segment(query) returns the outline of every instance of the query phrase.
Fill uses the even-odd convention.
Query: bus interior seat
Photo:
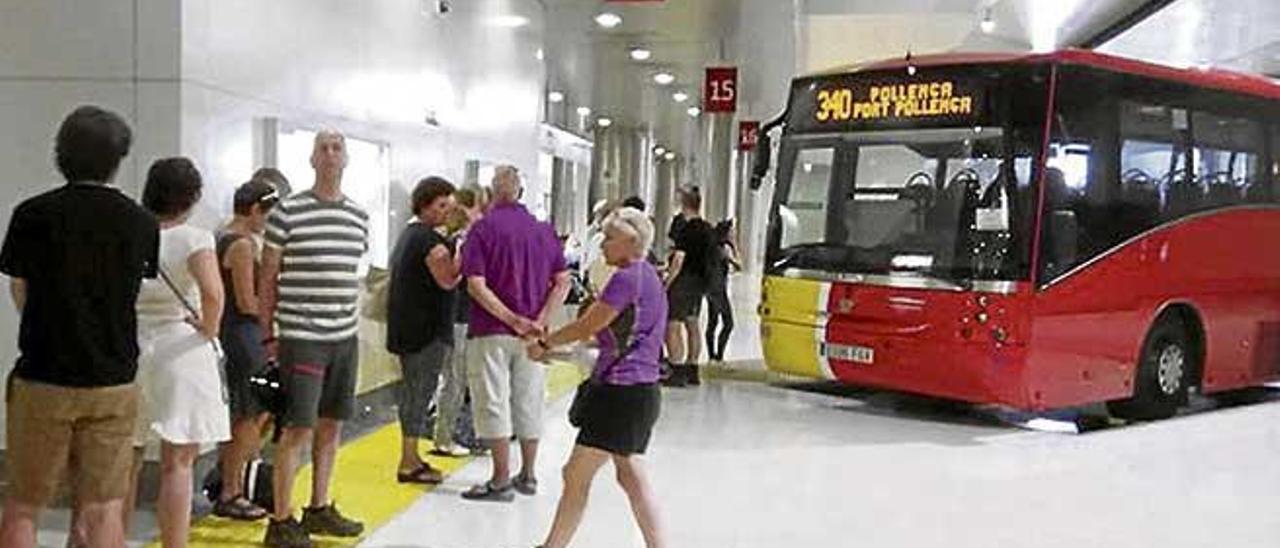
[[[1116,215],[1111,218],[1113,235],[1101,239],[1105,241],[1118,241],[1142,232],[1157,225],[1160,217],[1161,201],[1159,189],[1152,178],[1140,170],[1132,170],[1125,174],[1121,187],[1121,195],[1116,207]]]
[[[854,200],[849,202],[844,222],[849,245],[860,248],[874,248],[896,240],[909,233],[915,232],[916,227],[914,211],[916,206],[912,201],[899,199],[891,201],[864,201]]]
[[[1209,207],[1216,208],[1232,206],[1241,204],[1243,200],[1241,189],[1235,185],[1230,181],[1218,181],[1213,183],[1208,187],[1207,202]]]
[[[1244,193],[1246,202],[1252,204],[1263,204],[1271,202],[1272,200],[1268,193],[1267,182],[1265,179],[1256,179],[1246,187]]]
[[[1189,176],[1183,169],[1166,176],[1166,198],[1163,211],[1163,219],[1168,220],[1177,219],[1203,209],[1205,200],[1205,191],[1203,186],[1198,180]]]

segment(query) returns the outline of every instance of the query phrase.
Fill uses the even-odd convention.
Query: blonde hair
[[[652,223],[642,211],[629,207],[622,207],[613,211],[604,221],[602,226],[606,230],[613,229],[631,235],[637,239],[637,257],[643,257],[649,252],[654,236],[654,228]]]

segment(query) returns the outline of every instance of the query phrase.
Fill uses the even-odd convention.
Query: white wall
[[[393,227],[402,225],[408,214],[407,204],[400,204],[420,177],[438,173],[460,184],[466,159],[513,163],[525,173],[536,174],[538,126],[543,68],[532,52],[541,44],[536,3],[514,2],[516,10],[536,23],[521,29],[503,29],[486,24],[489,14],[473,3],[455,3],[455,11],[446,19],[422,13],[418,0],[381,0],[375,4],[342,0],[184,0],[182,12],[182,151],[196,158],[212,187],[205,195],[213,201],[199,218],[208,221],[230,212],[230,192],[257,167],[253,124],[265,117],[279,118],[282,124],[315,128],[333,128],[391,147],[393,190]],[[312,173],[286,173],[296,189],[308,187]],[[432,112],[441,125],[432,128],[423,121]],[[525,195],[540,196],[544,190],[530,187]]]
[[[129,194],[137,196],[142,174],[153,159],[178,153],[178,117],[177,0],[64,0],[0,1],[0,165],[5,166],[0,186],[0,228],[6,231],[12,210],[21,200],[51,189],[63,182],[53,163],[53,140],[59,123],[72,109],[83,104],[93,104],[118,112],[134,129],[134,145],[115,182]],[[18,319],[6,290],[0,298],[0,374],[7,375],[17,357]]]

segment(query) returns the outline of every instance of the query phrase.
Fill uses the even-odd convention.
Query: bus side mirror
[[[772,148],[771,143],[771,139],[766,131],[761,131],[757,141],[756,151],[750,184],[751,191],[757,190],[762,186],[764,178],[767,174],[770,168]]]

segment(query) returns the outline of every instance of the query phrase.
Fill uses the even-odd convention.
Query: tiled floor
[[[647,462],[669,527],[671,546],[684,548],[825,547],[841,546],[1010,548],[1103,546],[1178,547],[1280,547],[1280,402],[1206,412],[1161,422],[1079,435],[1053,434],[1016,429],[970,414],[916,405],[885,394],[832,396],[763,385],[727,382],[665,393],[664,409]],[[559,486],[558,468],[568,455],[573,434],[564,419],[564,401],[551,411],[541,462],[542,494],[507,505],[461,501],[459,491],[485,477],[488,462],[478,460],[364,542],[363,546],[453,548],[532,546],[541,540],[552,516]],[[642,547],[623,495],[606,467],[599,477],[575,547]]]

